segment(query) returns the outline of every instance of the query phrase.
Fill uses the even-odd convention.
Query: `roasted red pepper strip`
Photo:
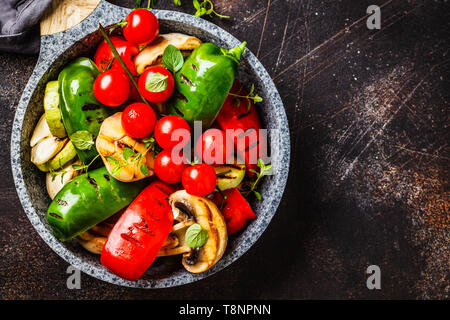
[[[223,130],[231,129],[236,130],[241,129],[245,132],[249,129],[254,129],[256,130],[255,134],[249,134],[246,136],[235,137],[234,142],[238,149],[238,154],[246,164],[247,174],[249,177],[253,177],[254,173],[248,170],[252,169],[257,171],[256,159],[261,156],[260,151],[265,140],[260,137],[258,130],[262,128],[261,122],[253,102],[251,99],[241,98],[230,95],[228,95],[216,119],[216,125]],[[230,92],[236,94],[247,97],[248,93],[236,79]],[[257,156],[252,159],[250,157],[250,151],[255,151],[254,148],[257,148]]]
[[[148,268],[153,262],[157,254],[170,231],[173,223],[173,216],[172,211],[167,199],[169,195],[175,191],[171,186],[159,181],[155,181],[145,188],[129,206],[117,222],[109,235],[101,254],[101,263],[113,273],[125,279],[134,281],[138,279]]]
[[[227,228],[227,232],[229,235],[237,232],[241,230],[246,224],[248,219],[249,220],[257,218],[254,213],[246,199],[240,193],[237,188],[234,188],[223,191],[227,198],[223,200],[223,204],[221,212],[226,222]],[[213,201],[219,209],[221,207],[223,198],[221,194],[217,192]]]

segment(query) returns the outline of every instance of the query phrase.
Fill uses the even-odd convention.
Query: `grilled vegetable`
[[[54,171],[60,169],[75,158],[77,155],[74,147],[72,143],[69,139],[65,139],[66,143],[65,145],[52,159],[45,163],[37,166],[40,170],[46,172],[50,171]]]
[[[221,212],[226,222],[227,232],[230,235],[235,233],[241,230],[246,224],[248,220],[256,219],[256,217],[251,207],[247,201],[236,188],[232,188],[234,189],[229,189],[223,192],[227,199],[222,200],[222,196],[219,192],[215,193],[215,199],[213,200],[215,204],[220,206],[222,204]]]
[[[237,73],[240,60],[246,46],[246,41],[239,46],[228,50],[219,47],[211,43],[204,43],[195,49],[189,57],[185,61],[182,68],[175,74],[175,86],[174,101],[169,103],[169,113],[181,116],[192,126],[195,120],[202,121],[203,129],[209,128],[219,112],[232,86]]]
[[[60,97],[60,105],[63,122],[66,130],[75,147],[77,153],[82,163],[87,164],[97,155],[97,151],[93,145],[87,141],[74,140],[74,134],[78,138],[80,133],[84,133],[88,132],[91,135],[89,140],[93,141],[98,134],[101,124],[113,111],[112,109],[101,105],[95,97],[93,91],[93,83],[100,72],[96,65],[90,59],[81,57],[68,64],[61,72],[58,77]]]
[[[236,162],[236,164],[228,165],[228,164],[217,166],[213,166],[216,173],[217,179],[217,187],[221,190],[225,190],[235,188],[241,183],[245,176],[245,164],[240,164]]]
[[[56,237],[62,241],[68,240],[89,229],[95,225],[111,216],[129,204],[139,193],[146,185],[146,181],[141,181],[130,183],[123,183],[113,178],[104,167],[100,168],[78,176],[72,180],[59,191],[48,208],[47,215],[47,221],[51,227]]]
[[[109,235],[101,255],[101,263],[113,273],[123,278],[130,280],[136,280],[142,275],[153,262],[164,242],[168,236],[173,223],[173,216],[167,198],[174,190],[171,186],[159,181],[155,181],[142,191],[126,210],[118,221]]]
[[[249,169],[257,170],[257,159],[263,157],[262,152],[266,146],[265,141],[260,135],[259,129],[262,129],[262,125],[254,104],[252,100],[229,95],[225,101],[216,119],[216,124],[223,130],[236,130],[237,135],[234,139],[234,144],[237,148],[239,156],[245,161],[247,173],[248,177],[253,177],[254,173]],[[237,80],[234,83],[230,93],[246,96],[247,92]],[[237,130],[242,130],[243,134],[239,134]]]
[[[62,172],[47,173],[46,178],[46,183],[47,191],[52,201],[56,195],[66,184],[80,173],[80,171],[73,168],[73,164],[69,164],[62,168]]]
[[[125,132],[121,122],[122,113],[119,112],[108,118],[102,123],[96,143],[96,147],[109,173],[117,179],[121,181],[127,182],[139,180],[153,175],[154,154],[153,151],[147,149],[143,143],[128,136]],[[125,150],[132,151],[134,155],[128,154]]]
[[[142,74],[146,68],[153,65],[157,65],[162,64],[161,58],[167,46],[171,44],[183,51],[188,50],[193,50],[199,46],[201,42],[198,38],[178,33],[171,33],[167,34],[161,34],[157,36],[155,40],[148,45],[136,56],[135,60],[136,70],[138,74]]]
[[[186,270],[193,273],[200,273],[209,269],[219,261],[226,249],[228,238],[225,220],[215,204],[210,200],[200,197],[190,195],[183,189],[172,194],[169,198],[169,203],[171,204],[174,215],[174,219],[180,222],[190,221],[194,221],[200,225],[202,229],[207,231],[208,235],[206,242],[203,246],[191,250],[183,254],[182,263]]]
[[[45,115],[42,115],[34,131],[30,141],[31,151],[31,160],[36,166],[43,165],[51,159],[63,148],[67,141],[67,139],[61,139],[52,135],[46,121]]]
[[[44,103],[45,115],[47,123],[52,134],[57,137],[62,138],[67,136],[64,126],[62,122],[62,118],[60,109],[59,104],[59,98],[58,81],[49,81],[46,86],[44,98]]]

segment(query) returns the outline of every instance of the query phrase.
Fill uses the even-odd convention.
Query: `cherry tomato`
[[[207,130],[201,135],[196,144],[195,149],[195,154],[204,162],[208,164],[215,165],[225,164],[229,158],[230,159],[233,154],[233,144],[232,140],[228,138],[223,130],[213,128]]]
[[[130,42],[140,46],[145,45],[151,42],[155,39],[159,32],[159,23],[155,15],[150,11],[146,9],[134,9],[126,18],[127,25],[123,28],[123,34],[126,39]]]
[[[196,164],[185,169],[182,175],[182,184],[188,194],[199,196],[205,196],[213,192],[216,186],[217,180],[216,174],[212,166],[205,164]]]
[[[98,76],[95,80],[93,86],[93,90],[94,94],[98,101],[107,106],[113,107],[118,106],[124,103],[128,98],[130,91],[130,87],[129,80],[125,73],[118,69],[109,69]]]
[[[147,68],[139,78],[138,86],[139,90],[146,100],[155,103],[163,102],[168,99],[171,95],[174,89],[174,80],[171,72],[165,68],[158,66]]]
[[[161,118],[157,123],[155,129],[155,139],[159,146],[166,150],[172,150],[172,148],[179,144],[180,149],[188,143],[190,139],[190,129],[189,125],[186,120],[178,116],[174,115],[169,115]],[[172,141],[172,136],[175,132],[174,139]],[[175,138],[176,135],[179,138]]]
[[[180,153],[175,160],[173,157],[172,152],[167,150],[162,150],[157,156],[154,162],[154,169],[155,173],[159,179],[165,182],[170,183],[177,183],[181,181],[181,178],[184,171],[188,166],[188,164],[184,163],[183,158]]]
[[[133,60],[134,56],[139,53],[139,49],[137,45],[128,42],[121,38],[117,36],[112,36],[110,38],[119,55],[122,59],[132,74],[137,74]],[[115,60],[112,63],[111,68],[119,67],[122,71],[123,69],[118,60],[114,58],[114,56],[109,46],[105,40],[103,40],[98,47],[95,54],[94,59],[95,63],[102,72],[105,71],[113,59]]]
[[[154,111],[151,107],[144,103],[133,103],[126,107],[122,114],[121,118],[122,126],[127,134],[128,135],[134,138],[138,138],[138,139],[147,137],[153,132],[156,122],[156,115]]]

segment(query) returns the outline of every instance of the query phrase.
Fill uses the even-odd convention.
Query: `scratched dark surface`
[[[448,136],[450,85],[450,7],[447,1],[386,1],[216,0],[216,11],[231,16],[229,20],[209,19],[242,40],[247,40],[249,49],[256,54],[274,79],[284,103],[291,131],[292,151],[288,185],[278,212],[261,238],[244,256],[224,270],[202,281],[181,287],[159,290],[143,290],[124,288],[102,282],[83,274],[81,290],[67,290],[66,263],[45,244],[31,226],[17,198],[10,169],[9,154],[10,131],[15,110],[22,90],[36,63],[37,56],[0,54],[0,104],[2,112],[0,163],[0,299],[110,299],[245,299],[449,299],[450,234],[448,172],[449,155]],[[372,263],[381,267],[381,290],[367,290],[365,269]],[[366,9],[371,3],[381,6],[381,30],[368,30]],[[193,13],[191,1],[184,0],[181,8],[174,7],[172,0],[162,0],[156,7]],[[110,1],[131,8],[135,1]]]

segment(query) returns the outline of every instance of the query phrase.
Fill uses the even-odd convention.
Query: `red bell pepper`
[[[134,57],[139,53],[139,49],[137,45],[132,44],[121,38],[117,36],[112,36],[110,38],[114,46],[127,67],[133,75],[137,74],[135,67],[135,65],[132,61]],[[118,60],[114,59],[114,56],[109,46],[104,39],[100,44],[97,49],[93,60],[102,73],[106,69],[113,59],[115,60],[112,63],[111,68],[118,68],[123,69]]]
[[[228,129],[236,130],[241,129],[245,132],[250,129],[256,130],[256,134],[249,134],[235,137],[234,141],[238,154],[246,164],[246,172],[249,177],[253,177],[254,173],[248,170],[251,169],[257,171],[257,166],[256,161],[261,155],[261,151],[265,144],[265,140],[260,135],[259,130],[263,127],[253,102],[253,100],[244,98],[237,97],[232,95],[228,95],[216,119],[216,125],[220,128],[225,131]],[[248,93],[236,79],[230,91],[230,92],[242,96],[247,96]],[[257,151],[257,155],[254,159],[250,159],[250,152]]]
[[[113,273],[125,279],[134,281],[138,279],[148,268],[152,264],[169,233],[173,224],[173,216],[171,208],[168,202],[168,196],[176,190],[173,187],[160,181],[155,181],[145,188],[129,206],[122,215],[110,233],[102,251],[101,258],[101,263]]]
[[[226,222],[227,230],[228,235],[233,234],[241,230],[246,224],[248,220],[256,219],[256,217],[251,207],[245,198],[241,194],[237,188],[234,188],[223,191],[227,198],[223,200],[222,196],[218,191],[215,195],[213,201],[219,209],[222,206],[221,212]]]

